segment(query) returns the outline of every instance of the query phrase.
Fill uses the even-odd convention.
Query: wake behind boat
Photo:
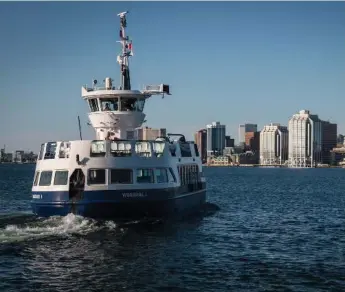
[[[132,90],[131,85],[128,58],[133,55],[132,42],[126,35],[127,19],[127,12],[119,13],[120,21],[120,40],[122,52],[117,59],[121,69],[121,83],[119,87],[113,86],[111,77],[105,78],[103,87],[99,87],[94,79],[91,87],[83,86],[81,91],[90,108],[89,116],[90,122],[96,132],[96,140],[56,141],[42,144],[37,161],[32,190],[32,210],[36,215],[44,217],[72,213],[88,217],[99,218],[119,217],[123,218],[167,216],[198,211],[206,200],[206,184],[202,169],[202,164],[197,145],[193,142],[188,142],[182,134],[170,134],[152,141],[137,140],[137,128],[142,126],[145,118],[144,109],[145,101],[153,95],[170,95],[169,85],[146,86],[144,90]]]

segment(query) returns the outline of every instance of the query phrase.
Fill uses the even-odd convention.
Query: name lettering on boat
[[[147,194],[143,192],[125,192],[127,193],[122,193],[122,196],[125,198],[132,198],[143,197],[147,197]]]
[[[33,194],[32,197],[34,199],[42,199],[42,195],[40,194]]]

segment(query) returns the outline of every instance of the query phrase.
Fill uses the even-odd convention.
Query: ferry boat
[[[91,87],[86,85],[81,88],[82,98],[88,103],[90,110],[88,114],[91,126],[96,130],[96,140],[83,140],[80,129],[80,140],[47,142],[41,145],[33,181],[31,206],[34,214],[41,217],[46,217],[58,215],[64,216],[70,213],[93,218],[122,218],[168,216],[196,212],[206,203],[206,181],[203,175],[201,158],[196,143],[187,141],[182,134],[169,134],[151,141],[138,139],[137,130],[145,121],[144,106],[147,99],[154,95],[170,95],[170,86],[165,84],[147,86],[142,90],[131,90],[129,63],[129,57],[133,56],[132,41],[126,36],[127,12],[118,13],[120,20],[120,43],[123,49],[117,59],[121,69],[121,83],[119,87],[114,86],[112,78],[105,78],[103,86],[98,86],[97,80],[93,80]]]

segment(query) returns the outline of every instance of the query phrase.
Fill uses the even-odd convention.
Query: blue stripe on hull
[[[31,202],[33,213],[41,217],[46,217],[58,215],[63,216],[72,213],[86,217],[99,218],[126,218],[157,217],[174,215],[180,213],[188,213],[198,210],[206,201],[206,190],[204,189],[182,194],[177,193],[182,190],[177,188],[175,189],[155,190],[129,191],[92,191],[84,192],[82,199],[75,203],[69,202],[69,192],[32,192],[35,195],[43,196],[39,199],[33,199]],[[139,193],[140,197],[136,197]]]

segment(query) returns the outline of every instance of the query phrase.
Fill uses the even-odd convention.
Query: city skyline
[[[80,95],[81,86],[95,78],[102,80],[109,75],[118,82],[119,69],[116,63],[116,56],[120,48],[116,42],[118,32],[116,13],[123,10],[130,10],[128,31],[133,40],[134,55],[131,66],[134,87],[139,88],[145,84],[169,83],[173,94],[165,99],[153,98],[146,103],[147,126],[154,128],[166,128],[171,132],[182,132],[190,141],[199,127],[214,121],[220,121],[226,126],[228,134],[238,140],[238,124],[255,123],[259,129],[272,122],[286,125],[291,115],[300,109],[306,108],[338,124],[338,133],[345,133],[345,125],[342,112],[345,102],[342,96],[345,91],[345,8],[345,2],[242,2],[194,3],[184,2],[138,3],[127,2],[105,3],[49,2],[45,3],[1,2],[0,7],[0,24],[7,29],[0,31],[0,37],[7,40],[0,48],[0,62],[5,73],[1,81],[1,94],[3,103],[0,109],[1,148],[4,143],[9,150],[21,150],[38,152],[41,143],[58,140],[79,140],[77,116],[81,118],[84,139],[94,139],[94,130],[86,125],[88,108]],[[211,36],[219,40],[218,45],[204,41]],[[215,50],[216,54],[211,63],[208,58]],[[155,22],[163,22],[158,27]],[[193,14],[188,13],[193,7]]]
[[[206,125],[206,129],[200,129],[195,135],[195,141],[202,154],[202,160],[207,162],[208,165],[236,166],[241,165],[255,165],[301,167],[327,167],[337,165],[344,164],[345,160],[344,151],[345,140],[343,135],[338,132],[338,125],[329,121],[323,120],[317,113],[313,113],[307,109],[302,109],[290,117],[287,126],[277,123],[270,123],[265,125],[261,130],[257,128],[257,124],[239,124],[239,139],[236,145],[232,142],[228,145],[224,145],[226,137],[230,140],[229,136],[225,136],[226,127],[219,121]],[[200,133],[205,133],[205,137],[200,136]]]

